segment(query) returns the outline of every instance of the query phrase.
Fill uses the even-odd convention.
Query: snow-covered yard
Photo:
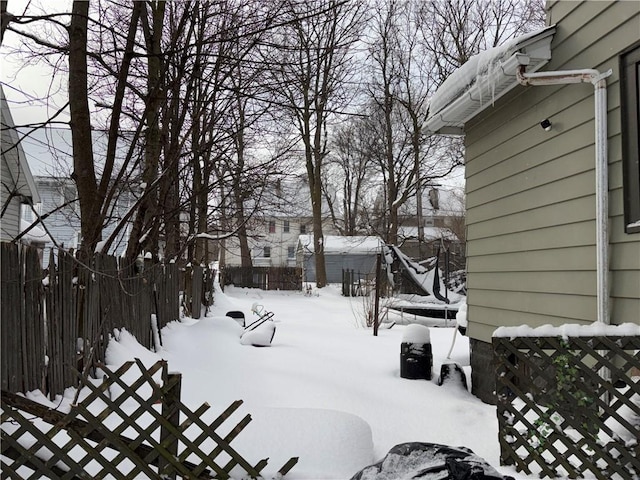
[[[394,445],[409,442],[424,442],[469,448],[503,474],[519,479],[530,478],[516,473],[514,469],[499,466],[498,424],[495,407],[481,402],[457,382],[437,386],[441,364],[453,361],[462,366],[470,383],[468,339],[458,333],[452,349],[455,329],[451,320],[421,319],[429,326],[433,357],[433,380],[411,380],[400,377],[400,347],[409,327],[403,323],[380,329],[377,337],[372,336],[372,330],[361,325],[363,297],[343,298],[338,286],[328,286],[307,297],[301,292],[267,291],[227,287],[224,293],[217,291],[214,308],[200,320],[185,318],[171,323],[162,330],[163,349],[157,352],[146,350],[126,330],[117,331],[107,350],[107,362],[113,369],[136,357],[149,366],[161,359],[167,359],[170,372],[182,373],[181,401],[194,409],[206,402],[212,407],[206,415],[210,421],[238,398],[245,402],[229,421],[233,425],[248,413],[253,419],[233,442],[233,448],[252,464],[269,457],[269,464],[263,471],[264,478],[273,478],[290,457],[299,457],[299,463],[285,477],[290,480],[347,480],[365,467],[381,460]],[[225,313],[232,310],[243,310],[248,323],[257,317],[250,311],[255,303],[274,313],[276,332],[271,347],[256,347],[241,344],[242,327]],[[28,397],[64,411],[69,408],[76,391],[69,388],[63,397],[50,402],[38,392],[28,392]],[[391,320],[407,322],[399,313],[389,313]]]
[[[344,298],[336,287],[330,286],[317,291],[318,296],[305,296],[299,292],[272,292],[228,287],[223,294],[217,293],[214,307],[207,317],[197,321],[187,318],[169,325],[162,332],[163,350],[156,353],[146,352],[125,331],[108,349],[108,364],[117,365],[136,356],[151,363],[161,357],[168,360],[170,370],[183,373],[182,400],[197,406],[206,401],[220,411],[235,399],[243,399],[243,413],[251,413],[253,420],[233,444],[251,462],[269,456],[272,474],[292,456],[300,456],[299,464],[286,476],[290,479],[348,479],[362,468],[379,460],[396,444],[411,441],[429,442],[468,447],[496,467],[500,464],[495,407],[485,404],[457,385],[437,386],[437,376],[452,344],[454,328],[431,327],[434,371],[433,381],[404,379],[400,377],[400,347],[405,326],[397,325],[390,329],[381,329],[377,338],[371,330],[360,326],[357,318],[363,304],[362,298]],[[249,321],[255,317],[250,308],[256,302],[275,314],[277,330],[271,347],[263,348],[242,345],[239,340],[242,330],[235,320],[223,316],[230,310],[242,310]],[[470,382],[468,340],[458,335],[450,358],[464,367]],[[444,320],[433,320],[435,326]],[[513,475],[513,471],[500,470]]]

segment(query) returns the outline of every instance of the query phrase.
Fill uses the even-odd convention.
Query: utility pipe
[[[526,65],[520,65],[516,72],[517,79],[520,84],[526,86],[553,85],[583,83],[592,83],[594,87],[595,127],[595,164],[596,186],[596,246],[597,300],[597,321],[606,324],[610,324],[609,311],[609,284],[608,223],[608,158],[607,135],[607,91],[606,78],[612,74],[612,69],[600,74],[599,70],[589,69],[526,73]]]

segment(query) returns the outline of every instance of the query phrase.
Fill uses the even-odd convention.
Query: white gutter
[[[607,136],[607,91],[606,78],[612,74],[612,70],[601,73],[597,70],[591,69],[525,73],[526,65],[521,65],[516,74],[519,83],[526,86],[551,85],[583,83],[592,83],[594,87],[595,127],[595,164],[596,186],[596,252],[597,286],[597,321],[606,324],[610,324],[609,311],[609,277],[608,232],[608,159]]]

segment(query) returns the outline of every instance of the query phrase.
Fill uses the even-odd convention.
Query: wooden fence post
[[[164,392],[162,406],[162,416],[167,419],[175,430],[179,430],[180,422],[180,407],[181,379],[182,377],[180,373],[166,373],[167,365],[165,361],[163,367]],[[163,425],[160,432],[160,442],[173,457],[177,459],[178,451],[178,438],[170,429]],[[158,473],[164,478],[176,480],[176,473],[172,466],[172,462],[160,455],[158,466]],[[163,469],[170,469],[165,473]]]
[[[379,310],[380,288],[381,266],[381,253],[377,254],[376,267],[376,272],[375,295],[374,315],[373,322],[373,332],[374,336],[378,336],[379,316]]]

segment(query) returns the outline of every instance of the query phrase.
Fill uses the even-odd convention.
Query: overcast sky
[[[47,121],[66,101],[66,77],[59,74],[54,82],[51,69],[43,64],[37,65],[25,65],[24,59],[13,51],[20,46],[20,37],[12,32],[7,31],[4,36],[0,52],[0,78],[16,125]],[[71,2],[64,0],[48,1],[32,0],[27,13],[49,13],[67,11]],[[8,12],[17,15],[23,14],[28,3],[28,0],[8,0]],[[50,91],[61,91],[62,91],[47,102]],[[62,115],[59,119],[63,121],[68,121],[68,115]],[[44,3],[46,5],[44,10],[40,5]]]

